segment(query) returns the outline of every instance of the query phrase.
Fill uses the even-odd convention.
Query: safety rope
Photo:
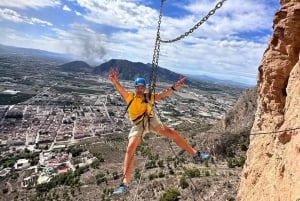
[[[300,130],[299,126],[298,128],[294,128],[282,130],[277,131],[263,132],[255,132],[248,134],[251,135],[262,135],[275,134],[285,132],[291,131]]]
[[[297,128],[293,128],[281,130],[276,131],[262,132],[251,132],[248,134],[249,136],[254,135],[252,136],[259,135],[267,135],[280,133],[287,132],[291,131],[300,130],[300,127],[295,127]],[[203,133],[212,134],[229,135],[229,134],[232,135],[238,135],[242,133],[226,132],[227,131],[221,132],[205,131],[203,131]],[[193,129],[194,131],[198,129]]]
[[[134,197],[134,199],[132,200],[136,201],[136,200],[138,193],[139,187],[141,183],[142,175],[145,169],[146,165],[148,161],[148,157],[147,156],[144,162],[143,167],[144,168],[142,168],[140,176],[138,180],[137,185],[136,191]],[[152,145],[154,141],[152,141],[151,145],[152,147]]]

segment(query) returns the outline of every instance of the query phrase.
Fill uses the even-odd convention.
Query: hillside
[[[60,66],[59,66],[63,71],[70,72],[90,72],[94,69],[90,65],[83,61],[73,61],[71,62],[70,62],[63,64]]]

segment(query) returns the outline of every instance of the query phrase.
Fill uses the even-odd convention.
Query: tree
[[[73,158],[74,157],[78,156],[84,151],[82,147],[76,146],[70,146],[69,148],[68,146],[67,152],[72,154]]]

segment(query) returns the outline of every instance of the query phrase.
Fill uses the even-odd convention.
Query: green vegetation
[[[98,185],[104,182],[107,184],[108,180],[105,175],[104,173],[100,173],[96,175],[96,181],[97,185]]]
[[[14,155],[8,158],[9,157],[1,159],[0,160],[0,164],[3,165],[3,168],[12,167],[13,167],[16,162],[20,159],[28,159],[30,164],[33,166],[34,165],[38,164],[39,158],[39,154],[37,153],[29,153],[31,152],[27,149],[25,149],[25,150],[17,155]]]
[[[164,166],[164,161],[163,160],[159,160],[157,163],[157,165],[161,168],[165,167]]]
[[[162,171],[158,171],[160,172],[150,173],[148,176],[148,178],[150,181],[156,179],[157,178],[161,178],[165,177],[165,173]]]
[[[231,158],[227,158],[227,165],[229,168],[233,168],[237,166],[238,167],[240,167],[244,165],[245,161],[246,160],[244,156],[240,156],[240,157]]]
[[[191,178],[198,177],[202,176],[201,175],[201,173],[199,169],[195,168],[191,169],[187,169],[185,172],[185,175]]]
[[[177,201],[179,200],[179,196],[181,195],[178,189],[174,188],[167,190],[167,192],[166,192],[160,197],[159,201]]]
[[[67,150],[67,152],[72,154],[73,157],[79,156],[84,150],[82,147],[78,146],[69,146]]]
[[[105,161],[104,157],[102,153],[93,153],[94,156],[101,162],[105,162]]]
[[[23,102],[33,97],[35,94],[18,93],[16,94],[0,94],[0,105],[11,105]]]
[[[37,192],[41,193],[43,192],[47,192],[51,189],[56,187],[57,186],[61,185],[74,186],[79,185],[80,175],[89,170],[89,167],[78,167],[74,172],[70,171],[69,171],[66,173],[60,174],[53,177],[48,183],[38,184],[36,187]]]
[[[226,156],[229,157],[234,157],[235,154],[233,148],[231,147],[226,147]]]
[[[110,195],[113,193],[114,189],[111,189],[113,188],[107,189],[106,188],[103,190],[103,194],[101,195],[102,201],[111,201]]]
[[[98,169],[100,165],[100,161],[97,159],[93,161],[90,165],[90,167],[94,169]]]
[[[137,152],[140,152],[142,156],[146,157],[147,156],[149,157],[151,154],[151,150],[148,145],[148,144],[143,141],[138,145],[137,150]]]
[[[201,122],[193,123],[191,123],[186,121],[182,123],[175,126],[175,130],[177,130],[183,132],[188,132],[192,134],[192,137],[196,135],[200,132],[204,132],[210,130],[213,126],[213,124],[201,124]]]
[[[2,164],[4,168],[11,167],[13,167],[15,163],[16,163],[19,158],[17,157],[14,157],[10,158],[5,158],[0,160],[0,164]]]
[[[186,180],[186,176],[183,175],[180,179],[179,184],[179,186],[183,189],[187,188],[189,185],[187,181]]]
[[[165,173],[162,171],[161,170],[158,174],[158,177],[161,178],[165,177]]]
[[[150,181],[153,180],[158,177],[155,173],[152,173],[148,175],[148,178]]]

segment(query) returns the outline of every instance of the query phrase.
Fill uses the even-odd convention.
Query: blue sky
[[[160,4],[161,0],[31,0],[0,0],[0,44],[39,49],[55,52],[75,55],[74,60],[83,60],[93,65],[98,65],[113,58],[120,59],[125,59],[136,62],[151,63],[152,59]],[[205,23],[186,38],[171,44],[161,43],[159,65],[170,70],[183,74],[205,75],[221,79],[227,79],[255,85],[258,70],[257,69],[272,32],[273,16],[279,8],[279,0],[227,0],[219,10]],[[161,26],[161,38],[165,40],[172,39],[186,32],[204,17],[215,6],[218,1],[212,0],[165,0],[163,16]]]

